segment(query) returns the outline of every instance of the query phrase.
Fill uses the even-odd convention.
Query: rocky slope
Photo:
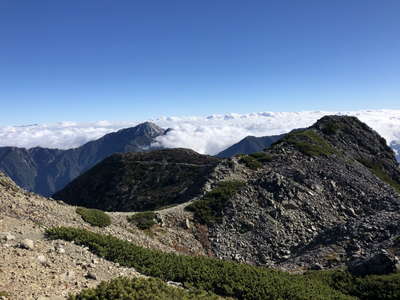
[[[249,154],[258,152],[262,151],[266,148],[270,147],[271,145],[284,137],[284,134],[280,135],[277,135],[261,137],[248,136],[243,139],[237,143],[233,145],[222,151],[215,156],[225,158],[231,157],[238,154]]]
[[[309,129],[292,132],[266,152],[270,159],[259,169],[252,171],[241,190],[223,209],[222,222],[209,225],[209,236],[214,254],[220,258],[237,260],[252,263],[303,269],[318,266],[317,268],[359,264],[377,255],[383,250],[388,250],[393,255],[399,255],[398,239],[400,232],[398,221],[400,216],[400,171],[393,152],[386,144],[385,140],[363,123],[352,117],[329,116],[323,118]]]
[[[20,186],[27,190],[43,195],[48,196],[59,190],[76,177],[100,161],[114,153],[121,152],[133,152],[142,151],[150,148],[152,143],[156,137],[165,134],[164,130],[152,123],[146,122],[135,127],[124,129],[117,132],[108,134],[97,140],[89,142],[77,148],[68,150],[50,149],[37,147],[30,149],[11,147],[0,147],[0,169],[10,177]]]
[[[210,156],[201,155],[191,150],[185,149],[166,149],[147,152],[115,154],[103,161],[87,172],[77,178],[62,190],[56,193],[53,197],[69,204],[77,205],[109,211],[129,211],[152,210],[168,205],[186,202],[199,195],[202,191],[208,177],[220,160]]]
[[[195,239],[190,219],[190,214],[177,207],[157,213],[160,224],[153,226],[149,231],[143,231],[128,222],[126,213],[109,213],[113,223],[105,228],[94,227],[84,222],[80,216],[75,212],[76,208],[54,200],[44,198],[21,189],[11,180],[0,172],[0,295],[8,293],[7,299],[25,300],[30,299],[50,300],[65,299],[68,294],[80,291],[83,288],[97,286],[101,281],[110,280],[118,276],[142,276],[132,268],[125,268],[95,256],[85,248],[59,240],[51,241],[45,238],[44,233],[46,229],[56,226],[68,226],[87,229],[98,233],[109,234],[122,239],[130,241],[137,245],[169,252],[178,252],[193,255],[205,255],[205,251],[200,242]]]

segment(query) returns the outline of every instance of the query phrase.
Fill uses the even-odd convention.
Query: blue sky
[[[151,0],[141,1],[107,0],[30,1],[0,0],[0,125],[11,125],[62,121],[129,120],[142,120],[155,117],[177,115],[203,115],[232,112],[375,109],[379,108],[400,109],[400,0],[338,0],[332,1],[310,0],[201,0]]]

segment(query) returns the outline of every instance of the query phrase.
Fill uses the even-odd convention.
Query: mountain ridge
[[[258,152],[263,150],[269,147],[276,142],[285,136],[285,134],[280,135],[265,136],[263,137],[248,136],[236,143],[224,150],[220,152],[215,156],[223,158],[231,157],[238,154],[249,154]]]
[[[49,196],[86,170],[111,154],[119,152],[142,151],[150,149],[155,138],[165,133],[165,130],[150,122],[145,122],[134,127],[123,129],[116,132],[110,133],[96,140],[87,143],[79,147],[65,150],[36,147],[28,149],[13,147],[0,147],[0,170],[2,170],[14,180],[19,186],[42,195]]]

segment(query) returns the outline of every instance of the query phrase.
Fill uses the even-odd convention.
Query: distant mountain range
[[[151,146],[156,137],[160,137],[167,134],[170,129],[165,130],[150,122],[145,122],[134,127],[123,129],[113,133],[108,134],[99,139],[87,143],[77,148],[65,150],[37,147],[28,149],[15,147],[0,147],[0,169],[15,181],[18,185],[27,190],[46,196],[50,196],[61,189],[78,176],[112,154],[119,153],[145,151],[156,148]],[[237,154],[249,154],[261,151],[271,146],[275,142],[283,138],[286,134],[260,137],[248,136],[232,146],[217,154],[216,156],[222,158],[231,157]],[[392,142],[390,146],[395,150],[397,160],[400,161],[400,143]]]
[[[262,151],[266,148],[270,147],[273,143],[279,140],[285,136],[285,134],[277,135],[261,137],[248,136],[243,139],[237,143],[224,150],[215,156],[223,158],[231,157],[237,154],[249,154]]]
[[[17,184],[25,189],[45,196],[49,196],[61,189],[79,175],[112,154],[120,152],[131,152],[144,151],[150,149],[155,138],[165,134],[165,130],[150,122],[146,122],[134,127],[120,130],[114,133],[108,134],[99,139],[87,143],[77,148],[65,150],[53,149],[37,147],[29,149],[13,147],[0,147],[0,169],[13,179]]]

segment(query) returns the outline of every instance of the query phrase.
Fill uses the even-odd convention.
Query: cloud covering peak
[[[249,135],[256,136],[263,136],[281,134],[296,128],[303,128],[311,125],[320,118],[325,115],[335,114],[356,116],[362,121],[366,123],[384,137],[388,143],[395,142],[400,142],[400,110],[365,110],[361,111],[332,112],[326,111],[284,112],[262,112],[258,113],[214,115],[203,117],[164,117],[148,121],[154,122],[160,127],[173,129],[163,136],[158,137],[156,145],[166,147],[179,147],[190,148],[200,153],[215,154],[221,151]],[[141,122],[119,122],[99,121],[91,123],[61,122],[52,124],[36,124],[24,126],[6,126],[0,127],[0,146],[13,146],[29,148],[39,146],[44,147],[65,149],[77,147],[91,140],[97,139],[106,134],[123,128],[135,126]]]

